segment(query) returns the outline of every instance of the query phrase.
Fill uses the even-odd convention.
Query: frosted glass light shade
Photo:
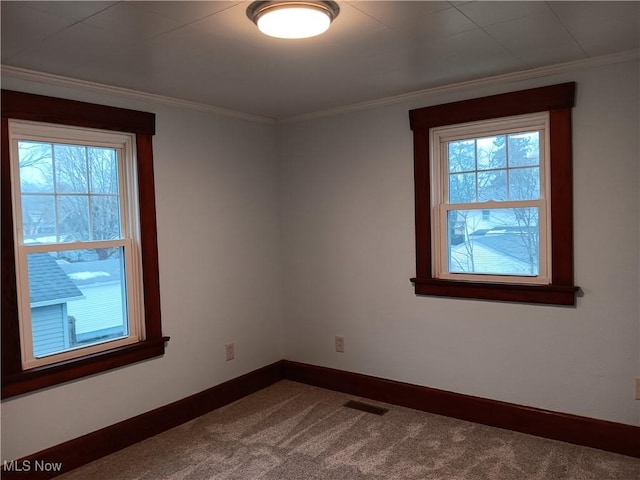
[[[254,2],[247,8],[247,15],[258,27],[260,31],[269,36],[289,39],[306,38],[318,35],[326,31],[339,12],[339,8],[335,2],[295,1],[263,1],[261,2]]]
[[[258,19],[257,24],[260,31],[267,35],[280,38],[305,38],[315,36],[325,32],[330,27],[330,18],[325,12],[311,8],[305,7],[296,7],[294,8],[282,8],[269,11],[264,14]]]

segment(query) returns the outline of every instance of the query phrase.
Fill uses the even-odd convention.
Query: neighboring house
[[[125,305],[123,305],[123,285],[120,261],[116,259],[74,262],[59,262],[48,253],[35,253],[28,256],[28,264],[30,280],[30,299],[32,315],[32,327],[35,356],[42,356],[80,345],[115,338],[125,334]]]
[[[28,266],[30,282],[30,303],[32,315],[32,331],[34,356],[42,356],[69,348],[73,343],[73,327],[70,323],[67,308],[67,302],[83,299],[84,295],[61,268],[49,253],[33,253],[28,255]]]
[[[466,229],[464,219],[459,217],[454,225],[456,229],[450,233],[451,247],[450,268],[452,272],[463,272],[474,271],[478,273],[507,273],[517,275],[536,275],[538,261],[537,240],[532,244],[537,234],[537,226],[527,227],[523,225],[519,226],[512,216],[505,212],[492,212],[479,210],[466,219]],[[469,231],[465,242],[465,229]]]
[[[69,305],[68,314],[74,317],[76,340],[78,344],[115,338],[126,334],[126,305],[122,300],[126,297],[123,290],[126,283],[122,277],[124,271],[120,258],[110,258],[103,260],[95,260],[71,262],[61,262],[60,266],[66,274],[82,292],[86,300]]]
[[[480,273],[502,273],[507,272],[514,275],[533,275],[538,272],[532,272],[532,266],[537,264],[537,255],[535,261],[529,258],[529,253],[519,233],[497,231],[485,231],[471,234],[469,242],[472,244],[475,272]],[[467,271],[470,269],[456,268],[456,265],[467,265],[469,260],[469,251],[464,243],[452,248],[452,258],[454,262],[452,266],[452,271]]]

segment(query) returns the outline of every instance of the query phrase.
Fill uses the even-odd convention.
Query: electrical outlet
[[[225,344],[225,349],[226,361],[234,360],[235,356],[235,350],[234,343],[227,343],[229,344]]]
[[[635,379],[635,398],[636,400],[640,400],[640,377],[639,377]]]
[[[335,336],[335,348],[336,352],[344,353],[344,337],[342,336],[337,336],[339,335]]]

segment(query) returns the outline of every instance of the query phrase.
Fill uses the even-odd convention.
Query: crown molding
[[[1,64],[0,73],[4,76],[22,80],[51,85],[78,89],[98,93],[133,99],[153,102],[169,106],[199,111],[252,122],[266,124],[272,124],[276,123],[275,119],[197,102],[124,88],[52,74],[45,73]]]
[[[429,88],[402,94],[343,106],[289,117],[276,120],[278,124],[299,122],[370,109],[382,106],[401,103],[431,97],[490,86],[500,85],[586,69],[638,60],[640,56],[640,50],[632,50],[619,53],[540,67],[509,73]]]
[[[217,106],[108,85],[25,69],[17,67],[2,65],[0,71],[3,76],[45,84],[79,89],[99,93],[154,102],[174,107],[199,111],[262,124],[277,124],[294,123],[369,109],[387,105],[395,104],[462,91],[490,86],[506,84],[559,74],[603,66],[640,60],[640,50],[631,50],[624,52],[514,72],[424,89],[388,97],[278,119],[246,113]]]

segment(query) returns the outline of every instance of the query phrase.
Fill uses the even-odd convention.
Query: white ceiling
[[[275,119],[285,119],[308,113],[402,94],[448,84],[561,63],[640,49],[640,2],[586,1],[555,2],[531,1],[338,1],[342,12],[323,36],[300,40],[275,39],[262,35],[246,16],[247,1],[1,1],[1,64],[187,100]]]

